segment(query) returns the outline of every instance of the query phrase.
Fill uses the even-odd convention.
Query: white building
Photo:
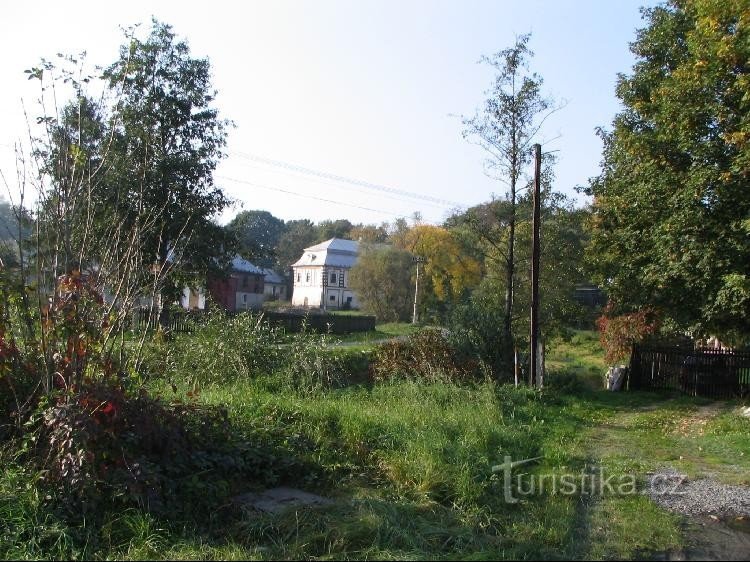
[[[357,309],[359,305],[357,298],[349,286],[349,271],[356,262],[358,255],[358,243],[350,240],[333,238],[322,243],[305,249],[302,257],[292,265],[294,273],[294,283],[292,305],[330,309]]]

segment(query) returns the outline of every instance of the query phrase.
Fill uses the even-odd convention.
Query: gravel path
[[[648,486],[646,493],[659,505],[668,510],[688,515],[750,516],[750,487],[726,485],[708,478],[690,480],[670,467],[648,475]]]

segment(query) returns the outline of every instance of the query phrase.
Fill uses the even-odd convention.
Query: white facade
[[[293,265],[294,277],[294,288],[292,302],[293,306],[311,307],[335,310],[348,308],[355,309],[359,308],[359,303],[355,293],[349,287],[349,271],[356,262],[358,254],[358,242],[334,238],[315,246],[305,249],[302,257]]]
[[[187,310],[192,310],[196,309],[200,310],[204,310],[206,306],[206,295],[203,288],[193,289],[189,287],[185,287],[180,298],[180,305]]]

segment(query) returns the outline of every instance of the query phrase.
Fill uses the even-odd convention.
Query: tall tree
[[[388,238],[388,224],[387,222],[380,225],[370,224],[360,224],[353,227],[349,233],[352,240],[373,243],[385,243]]]
[[[132,35],[120,51],[120,58],[104,72],[104,77],[119,96],[113,117],[117,140],[115,147],[120,164],[117,196],[127,221],[153,212],[156,222],[153,234],[143,241],[142,250],[148,261],[160,267],[179,262],[185,272],[203,272],[215,265],[215,257],[225,244],[224,230],[211,219],[230,203],[221,189],[213,183],[213,173],[223,154],[228,122],[219,118],[218,111],[213,105],[215,93],[211,85],[209,60],[192,57],[187,42],[177,39],[169,25],[153,20],[149,36],[143,41]],[[178,276],[172,276],[165,292],[171,298],[181,289]],[[179,260],[174,259],[176,251],[180,253]]]
[[[430,308],[440,315],[450,303],[458,299],[463,293],[472,288],[480,281],[482,270],[481,262],[465,251],[458,237],[448,229],[431,225],[416,225],[408,231],[401,247],[413,254],[425,258],[423,274],[420,278],[420,304],[424,308]]]
[[[350,238],[353,225],[348,219],[339,219],[337,220],[326,220],[322,221],[318,224],[319,236],[320,240],[323,241],[333,238],[341,238],[348,239]]]
[[[541,94],[542,78],[528,70],[528,61],[534,54],[528,47],[530,34],[519,36],[513,46],[483,59],[496,72],[493,84],[486,93],[487,99],[473,117],[463,119],[464,129],[463,136],[483,148],[488,155],[486,166],[488,173],[508,186],[506,213],[501,229],[505,231],[497,243],[503,245],[501,270],[505,278],[503,323],[504,341],[502,345],[509,360],[513,344],[513,323],[515,294],[517,210],[519,183],[530,161],[532,144],[546,117],[555,110],[551,102]]]
[[[602,284],[624,312],[652,307],[673,329],[688,330],[699,336],[710,332],[740,339],[750,334],[750,154],[750,12],[746,0],[672,0],[661,6],[643,11],[647,24],[630,48],[638,59],[630,76],[620,75],[616,92],[624,107],[616,117],[611,131],[602,133],[604,144],[602,173],[589,185],[594,198],[590,257]]]
[[[290,272],[291,264],[295,263],[302,255],[304,248],[308,247],[319,241],[318,229],[309,219],[300,219],[298,220],[290,220],[285,223],[284,231],[279,238],[276,248],[276,264],[280,271],[286,274]]]
[[[505,263],[505,246],[502,235],[507,233],[505,226],[510,205],[507,200],[495,200],[469,209],[450,218],[446,223],[454,236],[463,241],[463,248],[468,257],[483,262],[485,275],[468,300],[453,309],[451,319],[456,333],[464,333],[471,345],[492,367],[499,378],[508,377],[507,359],[501,352],[503,335],[496,320],[504,314],[504,291],[506,279],[499,264]],[[551,190],[549,177],[546,173],[542,185],[541,215],[542,220],[540,289],[541,301],[540,319],[544,336],[549,337],[582,318],[584,311],[574,299],[575,286],[588,279],[583,257],[587,237],[583,226],[589,214],[588,209],[577,209],[567,197]],[[529,333],[531,278],[530,273],[532,228],[529,220],[532,210],[531,194],[525,193],[519,197],[516,210],[518,222],[515,282],[516,286],[516,303],[514,307],[513,330],[520,349],[527,343],[526,337]]]
[[[390,321],[407,320],[410,316],[413,294],[412,270],[413,272],[412,253],[390,246],[365,244],[360,247],[359,257],[350,274],[350,285],[357,293],[362,310],[375,314],[379,320]]]
[[[240,254],[262,267],[271,267],[275,264],[276,247],[284,230],[284,221],[274,216],[269,211],[255,210],[245,211],[237,214],[227,226],[228,230],[236,236],[239,244]]]

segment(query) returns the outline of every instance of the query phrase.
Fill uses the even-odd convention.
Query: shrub
[[[286,454],[277,456],[272,443],[259,444],[255,435],[245,435],[232,425],[225,408],[191,403],[169,403],[141,392],[134,396],[117,384],[111,381],[87,384],[78,394],[63,393],[41,406],[31,422],[35,430],[27,438],[29,459],[42,473],[46,491],[68,519],[95,518],[114,508],[138,508],[172,517],[183,515],[202,514],[225,501],[236,485],[247,487],[273,485],[285,473],[295,473],[302,469]]]
[[[374,350],[370,368],[373,380],[382,381],[397,379],[410,379],[430,381],[462,382],[479,378],[487,372],[484,364],[461,353],[448,339],[442,329],[426,329],[403,340],[393,340],[380,345]]]
[[[642,342],[646,337],[654,334],[658,328],[659,322],[653,310],[646,309],[635,312],[618,315],[612,315],[613,306],[611,302],[606,308],[603,315],[596,321],[600,334],[600,341],[605,352],[605,361],[610,364],[614,364],[623,360],[628,356],[634,343]]]
[[[502,312],[497,302],[491,299],[480,296],[475,296],[454,306],[449,318],[450,338],[453,345],[465,356],[474,357],[488,367],[491,371],[495,380],[506,382],[512,381],[514,369],[513,356],[513,346],[511,342],[506,341],[502,320]]]
[[[285,350],[283,364],[277,371],[277,379],[285,388],[302,393],[313,393],[328,388],[342,386],[345,381],[345,365],[341,354],[335,348],[336,341],[328,335],[311,332],[305,320],[300,332],[292,334],[289,346]]]
[[[182,375],[188,380],[202,384],[241,379],[249,379],[278,370],[285,362],[286,351],[279,346],[284,331],[267,323],[261,314],[243,313],[231,315],[219,310],[213,310],[207,314],[204,322],[198,324],[193,333],[178,336],[173,343],[173,367],[175,374]]]
[[[549,372],[546,377],[545,384],[547,390],[557,393],[568,394],[577,394],[585,390],[586,386],[577,374],[569,370],[564,369],[562,370]]]

